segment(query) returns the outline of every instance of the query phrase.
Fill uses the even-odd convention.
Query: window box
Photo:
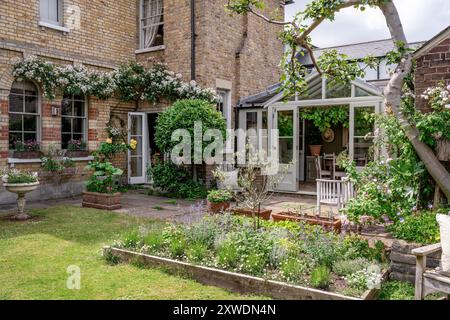
[[[70,158],[85,158],[89,157],[89,151],[85,150],[80,150],[76,151],[67,151],[66,156]]]
[[[13,157],[17,159],[39,159],[41,156],[41,152],[39,151],[14,151],[13,153]]]

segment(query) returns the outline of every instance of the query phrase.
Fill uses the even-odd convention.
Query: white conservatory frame
[[[282,111],[293,111],[294,118],[298,118],[298,111],[300,108],[315,107],[325,107],[347,105],[349,106],[350,116],[349,141],[349,157],[354,158],[355,108],[362,107],[374,107],[375,113],[379,113],[384,112],[384,100],[382,91],[378,88],[362,80],[358,79],[351,81],[351,93],[349,97],[335,98],[327,98],[327,86],[326,79],[322,79],[321,94],[321,99],[315,99],[301,100],[297,97],[292,101],[284,101],[285,93],[281,92],[270,99],[263,105],[263,110],[267,110],[269,130],[276,129],[276,124],[277,112]],[[293,179],[288,183],[280,183],[285,187],[275,191],[304,193],[298,190],[299,180],[299,156],[294,154],[295,169],[288,174],[288,179]],[[240,110],[240,128],[245,130],[246,123],[245,118],[246,113],[258,110],[253,107],[245,107]],[[306,143],[299,140],[299,123],[294,123],[295,132],[294,133],[294,152],[300,153],[300,143]],[[306,79],[308,83],[320,84],[317,80],[320,76],[316,71],[310,75]],[[269,150],[274,151],[277,155],[277,144],[272,141],[269,133]],[[356,93],[358,88],[363,90],[368,95],[359,97]],[[258,122],[258,129],[261,125]],[[320,93],[318,90],[315,94]]]

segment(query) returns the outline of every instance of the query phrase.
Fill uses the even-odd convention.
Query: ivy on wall
[[[208,101],[215,104],[218,99],[213,89],[202,89],[195,81],[184,82],[181,75],[168,70],[166,65],[158,63],[147,69],[135,62],[122,65],[119,69],[108,72],[89,70],[82,66],[58,66],[35,56],[31,56],[24,59],[15,60],[13,68],[13,77],[35,81],[42,87],[44,96],[51,100],[55,99],[56,94],[59,90],[64,93],[69,94],[94,96],[104,100],[114,97],[124,101],[146,101],[154,103],[162,99],[173,101],[181,99],[199,99]]]

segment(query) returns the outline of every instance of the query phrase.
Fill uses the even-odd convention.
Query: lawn
[[[101,256],[102,247],[109,244],[121,234],[142,225],[149,227],[160,227],[161,223],[150,220],[96,210],[71,207],[57,207],[50,209],[33,211],[34,220],[22,223],[0,220],[0,299],[41,299],[48,300],[71,299],[214,299],[252,299],[253,297],[239,296],[214,287],[205,286],[193,281],[169,275],[157,269],[144,269],[130,265],[109,266]],[[68,266],[78,266],[81,270],[81,290],[68,290],[66,284]]]

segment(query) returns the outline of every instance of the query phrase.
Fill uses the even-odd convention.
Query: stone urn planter
[[[228,210],[229,209],[231,205],[230,202],[228,202],[214,203],[209,201],[207,202],[208,206],[208,211],[213,214],[217,214]]]
[[[111,211],[120,209],[122,208],[121,203],[121,193],[108,194],[91,192],[83,192],[83,199],[82,206],[85,207]]]
[[[14,193],[18,195],[17,203],[18,207],[18,214],[12,217],[13,220],[19,220],[21,221],[30,219],[30,216],[25,212],[26,198],[26,194],[32,192],[36,190],[40,184],[39,182],[32,183],[18,184],[11,184],[4,182],[4,186],[8,192]]]

